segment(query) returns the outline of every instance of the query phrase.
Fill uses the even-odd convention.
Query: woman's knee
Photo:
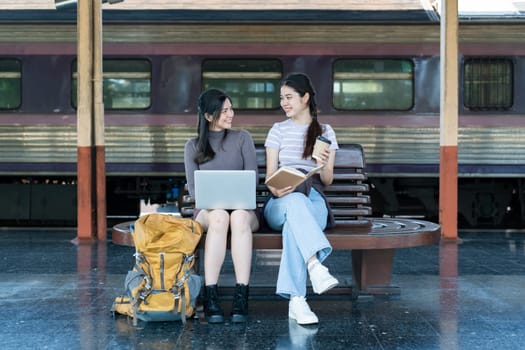
[[[293,192],[279,199],[280,201],[277,208],[282,212],[287,213],[287,215],[291,213],[304,213],[312,205],[309,202],[309,198],[304,195],[303,193]]]
[[[299,203],[305,203],[308,199],[309,198],[302,193],[298,192],[292,192],[283,197],[279,198],[283,200],[283,202],[292,205],[296,205]]]
[[[233,235],[235,231],[242,231],[240,232],[254,231],[258,229],[258,222],[257,217],[253,211],[245,210],[236,210],[231,213],[230,218],[230,222]]]
[[[209,229],[226,230],[228,229],[230,220],[230,216],[228,212],[225,210],[220,209],[218,210],[214,210],[209,212],[208,217],[208,225]]]

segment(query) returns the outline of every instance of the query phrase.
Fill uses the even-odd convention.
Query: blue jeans
[[[265,206],[264,217],[271,228],[275,230],[282,230],[283,247],[276,289],[276,293],[286,298],[293,296],[306,296],[307,260],[315,255],[322,263],[331,252],[332,248],[323,231],[327,223],[328,211],[324,199],[313,187],[309,196],[297,192],[291,193],[280,198],[271,198]]]

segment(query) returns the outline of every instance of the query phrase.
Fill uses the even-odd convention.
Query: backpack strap
[[[138,309],[140,303],[144,302],[147,297],[152,291],[151,270],[151,266],[145,257],[138,251],[134,254],[136,259],[135,269],[144,276],[143,278],[145,282],[143,287],[137,292],[135,296],[131,297],[130,303],[131,303],[133,314],[133,325],[137,327],[138,321],[137,317]],[[144,271],[141,264],[145,264],[147,266],[148,272]]]
[[[173,295],[174,299],[174,307],[173,312],[179,312],[181,316],[181,320],[183,324],[186,322],[186,304],[189,303],[190,296],[189,293],[189,288],[186,288],[187,281],[189,277],[190,269],[193,263],[194,257],[193,253],[190,255],[184,255],[183,260],[182,266],[180,271],[184,271],[184,273],[178,280],[176,275],[175,278],[176,281],[170,289],[170,291]]]

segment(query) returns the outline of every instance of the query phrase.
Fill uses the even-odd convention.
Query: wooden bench
[[[327,187],[325,192],[333,210],[336,221],[336,227],[324,231],[334,250],[351,250],[353,286],[351,292],[355,296],[366,294],[399,294],[399,288],[390,284],[394,257],[396,249],[435,244],[441,239],[440,225],[422,220],[387,218],[370,218],[372,212],[370,196],[366,194],[370,188],[366,181],[365,162],[363,148],[358,144],[341,145],[336,154],[333,184]],[[273,231],[263,224],[260,230],[253,235],[253,249],[282,249],[281,233]],[[264,162],[264,150],[258,147],[257,152],[259,167],[260,183],[257,188],[257,206],[262,206],[269,193],[263,182],[265,173]],[[112,241],[117,244],[133,245],[130,229],[131,221],[113,226]],[[191,217],[193,212],[192,199],[186,193],[179,208],[183,217]]]

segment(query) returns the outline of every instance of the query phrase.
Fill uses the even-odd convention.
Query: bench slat
[[[371,202],[370,196],[365,195],[355,196],[329,196],[328,194],[327,198],[330,204],[370,204]]]
[[[369,207],[362,207],[360,208],[346,208],[344,209],[332,208],[332,212],[336,218],[336,222],[337,221],[337,217],[342,217],[363,216],[368,216],[372,214],[372,209]]]
[[[361,145],[355,144],[350,144],[339,147],[341,148],[336,151],[335,160],[335,168],[346,169],[350,168],[357,169],[365,169],[365,164],[364,153]]]
[[[344,185],[338,184],[334,184],[325,188],[325,193],[334,192],[368,192],[369,190],[369,185],[367,184],[352,184]]]

